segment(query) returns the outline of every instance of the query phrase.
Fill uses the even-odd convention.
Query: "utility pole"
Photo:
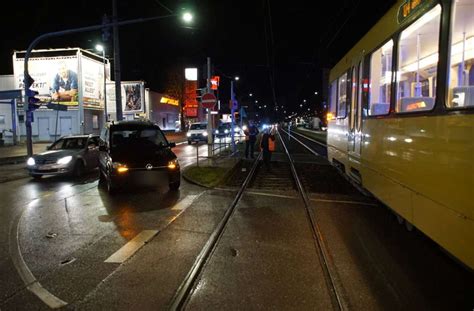
[[[231,80],[231,125],[231,139],[232,153],[235,153],[236,149],[235,142],[235,135],[234,131],[235,127],[235,107],[234,100],[235,102],[234,86],[234,82],[235,81]]]
[[[119,32],[117,22],[118,22],[117,9],[117,1],[113,0],[113,24],[114,22],[113,30],[114,40],[113,38],[114,48],[114,71],[116,103],[116,117],[117,121],[121,121],[123,118],[122,108],[121,87],[121,76],[120,65],[119,36]]]
[[[208,156],[212,156],[212,145],[213,141],[212,128],[212,120],[211,109],[208,109],[207,118],[207,123],[208,143]],[[211,93],[212,92],[210,78],[211,80],[211,58],[207,56],[207,93]]]

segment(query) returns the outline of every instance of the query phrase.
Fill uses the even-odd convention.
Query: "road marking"
[[[43,287],[37,280],[27,265],[22,255],[19,243],[19,224],[26,210],[37,204],[39,200],[35,200],[29,204],[19,213],[15,216],[10,228],[10,237],[9,250],[11,258],[17,271],[28,290],[34,294],[48,306],[53,309],[61,308],[67,305],[68,303],[55,296]]]
[[[135,237],[103,262],[110,263],[122,263],[128,259],[155,236],[159,233],[159,230],[144,230]],[[165,228],[171,223],[187,208],[194,202],[194,200],[205,192],[202,192],[196,195],[188,195],[172,207],[171,210],[176,210],[181,212],[172,219],[165,227]]]
[[[190,206],[197,197],[201,195],[187,195],[187,196],[172,207],[171,210],[183,210]]]
[[[270,193],[258,192],[250,191],[246,191],[246,194],[257,195],[264,196],[275,197],[284,198],[293,199],[297,199],[298,197],[296,196],[282,195]]]
[[[144,230],[141,232],[126,244],[107,259],[103,262],[110,263],[122,263],[132,256],[134,254],[150,240],[160,231],[157,230]]]
[[[338,200],[324,199],[317,199],[313,198],[309,200],[311,201],[318,202],[338,203],[348,204],[363,205],[374,206],[378,206],[378,204],[365,202],[355,201]]]

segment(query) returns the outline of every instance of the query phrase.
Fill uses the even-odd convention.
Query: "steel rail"
[[[313,237],[315,241],[318,252],[322,261],[321,265],[326,276],[329,282],[331,297],[337,304],[338,310],[349,310],[348,306],[342,294],[342,286],[333,267],[334,265],[324,242],[324,239],[319,226],[315,215],[311,207],[311,204],[305,190],[304,189],[297,172],[292,158],[281,136],[278,131],[279,138],[289,160],[291,171],[294,179],[305,205],[305,209],[311,226]]]
[[[292,135],[294,134],[298,134],[297,135],[302,137],[321,146],[322,147],[327,147],[327,144],[325,144],[321,142],[307,136],[302,134],[295,131],[289,132],[289,134],[296,139],[296,137]],[[282,131],[288,134],[288,133],[288,132],[282,129]]]
[[[170,310],[180,310],[184,307],[189,295],[194,287],[195,283],[199,276],[199,275],[210,256],[223,234],[227,224],[242,196],[246,188],[252,179],[258,166],[259,161],[262,156],[262,152],[260,152],[253,164],[251,169],[231,204],[227,209],[222,219],[212,233],[196,259],[193,265],[178,289],[171,301]]]

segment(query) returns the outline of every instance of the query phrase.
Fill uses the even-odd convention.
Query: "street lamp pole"
[[[108,122],[108,116],[107,105],[106,82],[106,71],[107,73],[106,66],[105,51],[105,47],[103,50],[103,66],[104,74],[103,72],[104,78],[104,106],[105,122]]]
[[[234,133],[235,125],[235,106],[234,101],[235,103],[234,85],[234,82],[235,81],[231,80],[231,91],[230,89],[231,95],[231,141],[232,151],[234,154],[236,150],[235,141],[235,131]]]

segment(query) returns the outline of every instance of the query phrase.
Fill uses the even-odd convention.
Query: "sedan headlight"
[[[28,157],[27,164],[29,166],[33,166],[37,163],[35,163],[35,159],[31,157],[29,159]]]
[[[192,136],[191,135],[191,133],[189,132],[185,135],[188,137]]]
[[[230,132],[226,129],[225,131],[224,129],[224,133],[227,134]]]
[[[215,133],[218,134],[219,134],[219,130],[215,130]]]
[[[208,136],[208,133],[207,132],[203,132],[203,136]]]
[[[69,163],[70,161],[71,163],[72,157],[73,156],[68,156],[61,158],[57,160],[57,164],[65,165]]]

